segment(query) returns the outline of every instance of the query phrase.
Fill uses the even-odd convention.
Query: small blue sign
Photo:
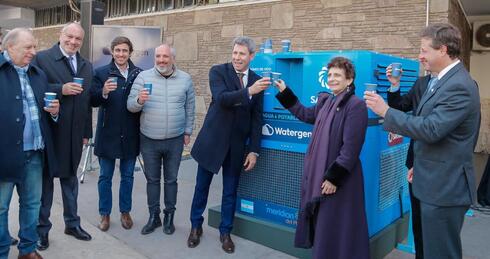
[[[297,224],[298,214],[298,210],[296,209],[287,207],[264,201],[257,200],[251,199],[244,199],[239,197],[237,200],[238,207],[237,212],[276,223],[282,225],[289,227],[296,228]]]

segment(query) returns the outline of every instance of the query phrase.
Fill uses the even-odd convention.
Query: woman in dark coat
[[[127,37],[116,37],[111,44],[113,59],[108,65],[96,69],[91,92],[91,105],[99,108],[94,153],[99,157],[100,173],[98,184],[99,198],[99,212],[101,220],[98,228],[105,232],[110,226],[110,215],[112,208],[112,180],[116,159],[120,160],[119,167],[121,174],[119,193],[119,209],[121,213],[121,223],[124,229],[130,229],[133,224],[130,214],[132,203],[133,176],[136,159],[139,153],[139,113],[130,113],[125,106],[134,80],[142,70],[134,65],[129,58],[133,50],[132,42]]]
[[[312,248],[314,258],[350,259],[354,258],[358,259],[369,258],[369,240],[364,203],[364,189],[361,163],[359,157],[364,141],[367,125],[367,111],[365,103],[354,95],[355,89],[353,82],[355,77],[354,68],[350,60],[342,57],[335,57],[328,65],[328,85],[334,94],[320,93],[316,106],[305,108],[291,90],[280,79],[276,84],[280,91],[276,97],[281,103],[285,107],[300,120],[314,125],[312,137],[304,161],[304,170],[301,186],[301,198],[299,215],[295,238],[295,247]]]

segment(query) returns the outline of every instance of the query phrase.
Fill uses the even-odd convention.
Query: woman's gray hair
[[[236,37],[233,41],[233,47],[236,45],[246,46],[248,49],[250,54],[251,54],[255,53],[256,49],[256,45],[254,40],[252,38],[245,36],[238,36],[240,37]]]
[[[2,44],[2,48],[5,52],[6,51],[8,46],[16,44],[19,36],[23,32],[33,36],[32,30],[28,28],[20,27],[9,31],[8,32],[3,39]]]

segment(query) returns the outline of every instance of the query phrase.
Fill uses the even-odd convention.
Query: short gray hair
[[[170,50],[171,54],[174,60],[176,57],[176,49],[170,44],[165,42],[155,48],[155,53],[156,51],[156,49],[160,47],[167,46]]]
[[[8,46],[11,45],[17,44],[17,42],[18,38],[21,33],[26,33],[34,37],[31,29],[22,27],[20,27],[9,31],[5,36],[3,39],[2,44],[2,48],[5,52],[6,51]]]
[[[83,33],[84,34],[85,34],[85,30],[83,28],[80,23],[74,22],[70,22],[66,24],[65,24],[62,28],[60,32],[63,33],[65,33],[68,27],[72,26],[70,25],[75,25],[80,28]]]
[[[246,36],[239,36],[234,39],[232,43],[233,48],[236,45],[246,46],[248,49],[250,54],[251,54],[255,53],[256,47],[255,41],[251,38]]]

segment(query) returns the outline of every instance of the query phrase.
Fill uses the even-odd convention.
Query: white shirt
[[[72,60],[71,60],[73,67],[76,70],[74,71],[76,74],[77,68],[77,59],[76,54],[71,56],[66,53],[60,45],[59,46],[59,47],[62,53],[68,60],[69,61],[70,61],[70,57],[72,57]]]
[[[448,71],[454,67],[459,63],[460,63],[460,61],[458,58],[456,61],[449,65],[441,71],[438,75],[438,80],[440,80]]]
[[[127,64],[125,69],[123,69],[118,65],[115,63],[114,63],[123,77],[126,79],[127,79],[129,70],[129,64]]]

